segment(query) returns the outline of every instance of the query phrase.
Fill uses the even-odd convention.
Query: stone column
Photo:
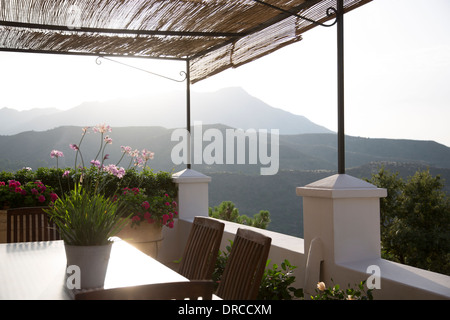
[[[208,210],[209,206],[208,197],[208,185],[212,178],[201,173],[191,169],[186,169],[172,175],[173,182],[178,185],[178,219],[176,219],[174,229],[163,228],[163,242],[157,259],[168,264],[181,258],[191,228],[191,224],[195,216],[208,216]]]
[[[337,174],[302,187],[297,187],[297,195],[303,196],[303,215],[305,254],[314,259],[320,259],[324,261],[308,261],[307,264],[316,267],[306,274],[305,284],[316,284],[322,278],[336,277],[332,272],[335,265],[346,262],[380,258],[381,253],[380,242],[380,214],[379,199],[387,195],[386,189],[381,189],[369,183],[345,174]],[[313,250],[319,251],[320,253],[310,252]]]
[[[173,180],[178,186],[178,206],[179,218],[184,219],[192,219],[196,216],[208,216],[208,185],[212,178],[191,169],[186,169],[172,175]]]

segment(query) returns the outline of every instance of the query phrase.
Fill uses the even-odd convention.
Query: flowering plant
[[[28,183],[22,185],[19,181],[14,180],[0,181],[0,208],[6,209],[9,208],[25,207],[44,206],[51,206],[58,197],[51,187],[45,185],[40,181],[26,182]]]
[[[109,125],[101,124],[96,126],[91,130],[95,133],[100,133],[100,146],[95,158],[90,161],[90,167],[86,167],[81,149],[81,145],[87,133],[89,133],[89,127],[82,128],[82,133],[81,138],[78,144],[70,144],[69,147],[76,152],[75,159],[74,170],[65,170],[61,178],[70,179],[79,179],[79,183],[86,189],[91,192],[104,194],[106,191],[106,187],[112,180],[116,187],[116,191],[119,189],[117,185],[119,184],[115,178],[122,179],[125,175],[127,170],[133,167],[145,167],[148,161],[154,158],[154,153],[146,149],[140,151],[127,146],[121,146],[122,154],[117,164],[106,164],[105,161],[109,159],[109,154],[105,153],[107,145],[112,144],[113,140],[110,136],[106,134],[112,131]],[[52,150],[50,154],[51,158],[56,158],[57,168],[58,166],[58,159],[64,156],[63,152],[56,150]],[[127,169],[118,166],[127,154],[131,159]],[[78,164],[78,159],[80,159],[81,165]]]
[[[116,196],[115,200],[126,204],[122,213],[125,216],[131,212],[131,227],[139,226],[141,222],[151,223],[155,223],[158,225],[173,228],[174,218],[179,214],[176,210],[178,204],[166,193],[163,195],[155,195],[150,197],[146,195],[144,189],[124,187],[120,195]]]
[[[99,149],[95,158],[90,161],[91,166],[87,169],[84,164],[84,159],[80,147],[88,131],[88,127],[82,128],[82,135],[79,143],[69,145],[72,150],[76,151],[74,172],[68,170],[64,171],[62,178],[68,179],[79,180],[75,185],[74,189],[68,193],[62,194],[51,209],[46,211],[60,229],[63,240],[67,243],[75,245],[94,245],[107,243],[110,237],[118,233],[125,223],[120,221],[122,215],[129,216],[126,209],[127,201],[114,201],[113,194],[108,194],[107,185],[114,184],[117,191],[120,187],[121,179],[126,175],[126,169],[118,166],[126,154],[131,155],[130,167],[134,162],[136,166],[141,165],[146,165],[147,161],[153,158],[153,153],[147,150],[140,151],[132,151],[130,147],[122,147],[122,157],[116,165],[112,164],[106,165],[105,161],[110,157],[105,152],[106,147],[112,143],[112,139],[106,133],[111,132],[111,128],[103,124],[93,128],[93,132],[101,134]],[[56,159],[58,167],[58,159],[65,155],[59,150],[52,150],[50,156]],[[81,162],[81,167],[77,167],[78,156]],[[62,184],[60,179],[60,186],[62,191]]]

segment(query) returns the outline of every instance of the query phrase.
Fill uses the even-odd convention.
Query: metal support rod
[[[345,174],[345,144],[344,121],[344,15],[343,0],[337,0],[337,68],[338,66],[337,74],[338,80],[337,78],[338,90],[337,94],[338,96],[338,130],[337,134],[338,138],[338,174]]]
[[[191,169],[191,115],[191,107],[190,86],[190,65],[189,60],[186,60],[186,122],[186,127],[188,134],[189,132],[187,139],[187,169]]]

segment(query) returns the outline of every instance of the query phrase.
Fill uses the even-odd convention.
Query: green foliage
[[[176,198],[177,194],[177,188],[171,177],[170,173],[162,171],[156,173],[148,169],[145,169],[139,172],[133,168],[127,170],[122,179],[111,175],[107,176],[108,180],[105,181],[102,194],[108,197],[112,197],[120,187],[139,187],[145,190],[145,195],[150,197],[167,193],[172,198]],[[36,170],[22,169],[15,172],[8,172],[4,171],[0,172],[0,181],[6,184],[11,180],[19,181],[23,185],[31,182],[40,181],[50,189],[60,196],[74,189],[77,182],[81,174],[79,169],[77,173],[72,168],[39,168]],[[85,169],[85,179],[91,181],[95,181],[94,177],[98,173],[94,170]],[[3,207],[5,200],[0,197],[0,207]],[[67,170],[68,174],[64,175]]]
[[[364,286],[365,282],[364,280],[358,284],[356,288],[351,288],[350,283],[346,289],[341,289],[339,285],[337,284],[327,288],[323,282],[318,283],[316,291],[316,295],[310,297],[313,300],[373,300],[372,289],[365,290]]]
[[[273,264],[272,269],[268,268],[270,260],[267,261],[266,267],[258,294],[257,299],[262,300],[291,300],[294,298],[303,298],[303,289],[295,289],[292,285],[295,281],[295,276],[292,275],[292,271],[298,267],[292,266],[286,258],[281,265],[281,270],[279,269],[277,264]]]
[[[83,188],[77,186],[63,197],[56,200],[52,208],[45,210],[48,215],[58,228],[62,239],[69,245],[104,245],[110,242],[109,238],[117,234],[120,230],[127,222],[126,220],[120,221],[120,216],[116,214],[119,204],[99,194],[90,194]]]
[[[398,173],[391,173],[382,167],[377,174],[372,175],[370,182],[379,187],[387,189],[388,197],[380,199],[382,253],[384,258],[405,264],[432,271],[450,275],[450,224],[450,199],[443,190],[444,183],[439,176],[432,177],[428,170],[418,171],[405,181],[398,177]]]
[[[123,205],[121,209],[117,213],[123,217],[131,216],[131,227],[138,226],[143,222],[150,223],[155,223],[160,226],[166,226],[173,229],[174,223],[174,218],[178,215],[177,208],[177,203],[167,193],[159,195],[146,196],[144,189],[126,187],[115,197],[115,201]]]
[[[252,217],[245,215],[240,215],[238,210],[233,202],[229,201],[223,201],[220,205],[213,208],[209,207],[209,216],[214,218],[246,225],[263,229],[266,229],[271,220],[269,211],[263,210],[256,214]]]
[[[5,182],[0,180],[0,209],[5,209],[23,207],[50,206],[58,197],[51,187],[45,185],[40,181],[29,181],[23,185],[18,181],[12,179]]]
[[[231,247],[233,243],[233,241],[229,240],[230,244],[226,246],[225,251],[223,251],[219,250],[219,251],[215,266],[212,276],[212,280],[213,280],[215,284],[215,288],[217,289],[218,285],[219,284],[226,265],[229,255],[231,251]]]

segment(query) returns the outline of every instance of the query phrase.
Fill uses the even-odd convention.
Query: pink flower
[[[139,222],[141,220],[139,216],[136,215],[132,217],[132,222]]]
[[[16,193],[21,193],[22,191],[23,190],[19,187],[16,187],[15,190]]]
[[[46,201],[44,200],[46,200],[44,195],[40,195],[42,196],[39,196],[38,201],[42,203]]]
[[[169,215],[168,214],[164,214],[162,218],[163,218],[163,225],[167,225],[166,224],[169,219]]]
[[[96,167],[99,168],[101,164],[99,160],[91,160],[90,163]]]
[[[104,142],[107,144],[112,144],[112,138],[108,137],[110,136],[105,136],[104,138]]]
[[[69,170],[65,170],[62,176],[64,179],[64,177],[68,177],[70,173],[70,171]]]
[[[37,189],[33,188],[32,187],[31,191],[33,195],[37,195],[38,193]]]
[[[58,199],[58,195],[54,193],[51,193],[50,196],[52,202],[54,202]]]
[[[147,161],[154,158],[154,152],[152,152],[146,149],[143,149],[141,153],[142,159],[145,161]]]
[[[63,154],[63,152],[56,150],[52,150],[50,154],[51,158],[55,158],[55,157],[57,158],[65,156]]]
[[[141,205],[145,210],[148,210],[150,207],[150,205],[148,201],[144,201]]]
[[[100,124],[96,126],[93,129],[93,131],[97,133],[98,132],[100,133],[111,132],[111,127],[108,125],[102,124]]]
[[[71,149],[76,151],[80,149],[79,148],[76,144],[71,144],[69,145]]]
[[[151,214],[149,212],[145,212],[144,216],[144,220],[145,218],[148,222],[149,223],[153,223],[153,220],[151,218]]]
[[[122,152],[124,153],[131,154],[132,148],[128,146],[121,146]]]
[[[115,165],[111,164],[103,167],[103,171],[104,171],[117,177],[120,179],[126,174],[125,169],[122,167],[119,168]]]
[[[172,221],[170,221],[167,226],[170,228],[173,228],[174,224],[174,222]]]
[[[8,184],[10,188],[15,189],[15,188],[20,186],[21,185],[19,181],[11,180],[9,180]]]
[[[5,182],[1,181],[0,182],[0,186],[5,186],[6,185]]]

